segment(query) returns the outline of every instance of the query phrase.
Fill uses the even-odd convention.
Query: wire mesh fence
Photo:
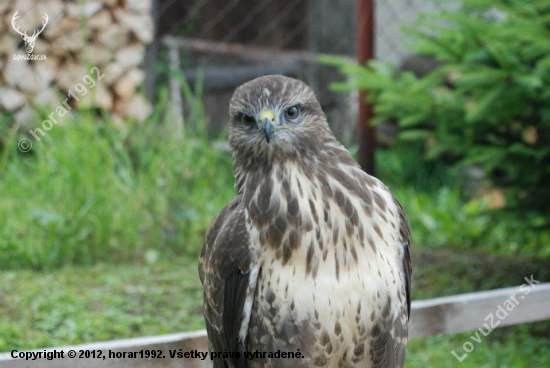
[[[237,85],[263,74],[278,73],[300,77],[313,87],[336,132],[340,137],[353,135],[356,97],[331,93],[328,88],[330,83],[340,78],[334,70],[318,65],[315,61],[318,54],[325,53],[341,55],[356,59],[357,51],[357,0],[195,0],[182,2],[175,0],[156,0],[153,9],[161,55],[165,47],[173,46],[179,49],[177,62],[190,84],[195,81],[199,69],[204,78],[204,98],[208,115],[213,124],[223,125],[227,121],[226,108],[232,92]],[[373,31],[376,59],[387,60],[398,66],[404,65],[412,53],[403,44],[407,36],[400,30],[401,26],[412,24],[421,12],[438,9],[431,0],[378,0],[375,4],[375,25]]]
[[[246,0],[198,0],[181,2],[176,0],[157,0],[155,18],[158,22],[158,32],[160,36],[168,34],[216,41],[242,43],[247,45],[271,47],[277,49],[292,49],[351,54],[355,54],[356,42],[355,29],[357,0],[338,1],[334,0],[262,0],[258,1]],[[401,45],[404,35],[398,31],[401,26],[412,24],[420,12],[438,9],[433,0],[377,0],[375,4],[375,30],[377,58],[390,60],[397,63],[410,53]]]
[[[357,0],[97,0],[86,2],[51,0],[10,0],[0,3],[0,79],[1,84],[0,113],[9,112],[19,121],[32,120],[32,106],[39,104],[57,105],[59,101],[56,90],[66,93],[82,78],[85,63],[90,63],[105,71],[107,77],[95,89],[95,104],[122,118],[145,116],[150,109],[138,109],[146,105],[137,90],[144,82],[149,100],[154,99],[158,87],[170,79],[170,70],[177,69],[183,72],[188,82],[193,85],[197,80],[202,83],[203,99],[212,129],[226,125],[228,102],[235,87],[258,76],[279,73],[302,78],[314,89],[338,137],[353,136],[357,96],[331,93],[328,88],[331,82],[342,78],[334,69],[320,65],[315,61],[320,53],[336,54],[355,59],[357,54]],[[402,25],[412,24],[420,12],[438,8],[431,0],[375,0],[375,26],[373,30],[376,59],[391,61],[398,66],[404,65],[411,54],[403,45],[406,36],[400,30]],[[43,15],[48,14],[49,22],[37,40],[34,54],[46,54],[47,61],[29,63],[13,59],[13,54],[23,52],[23,42],[10,23],[16,11],[21,17],[16,25],[27,28],[39,27]]]

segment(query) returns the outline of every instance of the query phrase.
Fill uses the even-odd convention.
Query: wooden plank
[[[308,64],[316,64],[320,54],[307,51],[293,51],[278,49],[256,46],[251,46],[243,44],[211,41],[200,39],[184,37],[164,36],[161,41],[163,45],[169,48],[175,47],[180,48],[184,48],[199,52],[219,54],[233,56],[237,56],[245,60],[291,62],[300,62]],[[356,60],[348,55],[338,55],[351,60]]]
[[[493,324],[496,328],[524,323],[550,319],[550,283],[534,285],[526,295],[527,288],[515,287],[457,295],[413,302],[412,307],[410,329],[410,339],[434,335],[473,330],[483,327],[484,323],[490,326],[491,320],[486,316],[493,315]],[[66,356],[69,350],[75,350],[78,354],[80,350],[96,351],[101,350],[106,359],[71,359],[67,358],[51,360],[41,359],[36,361],[12,358],[10,352],[0,354],[0,367],[11,368],[36,367],[43,368],[94,368],[105,367],[118,368],[135,367],[170,368],[174,367],[193,368],[212,367],[209,356],[204,360],[197,358],[170,358],[168,350],[186,352],[197,351],[203,353],[208,352],[206,330],[192,332],[150,337],[93,343],[81,345],[37,350],[34,352],[47,351],[64,351]],[[164,353],[165,359],[117,358],[109,358],[109,351],[113,354],[125,352],[138,352],[142,350],[160,350]],[[506,311],[507,315],[500,319],[497,314],[502,315],[513,300],[512,296],[519,302],[511,309]]]
[[[376,129],[372,123],[374,116],[374,106],[372,102],[367,102],[367,91],[359,91],[358,101],[359,109],[357,124],[359,150],[358,151],[358,160],[362,169],[367,173],[374,176],[375,174],[375,155],[377,144]],[[358,42],[357,46],[358,62],[360,65],[364,65],[375,58],[375,47],[374,43],[375,39],[375,0],[358,0],[357,19],[357,38]]]
[[[199,71],[196,67],[183,69],[183,73],[187,81],[190,85],[194,85],[200,76],[203,87],[203,90],[211,92],[213,90],[233,89],[242,84],[258,77],[271,74],[281,74],[289,76],[295,76],[300,74],[305,69],[294,63],[273,63],[263,62],[261,63],[251,63],[244,65],[234,65],[218,66],[206,65]]]
[[[412,303],[411,320],[409,328],[409,338],[416,338],[434,335],[476,330],[482,327],[486,332],[485,323],[491,328],[491,315],[493,320],[492,326],[500,327],[550,319],[550,283],[536,285],[530,289],[528,294],[524,294],[527,288],[514,287],[436,298]],[[512,295],[519,303],[512,309],[511,304],[505,304]],[[506,305],[512,310],[506,311]],[[499,316],[503,316],[502,320]]]
[[[179,49],[173,45],[169,50],[170,69],[171,73],[169,80],[171,101],[171,105],[173,116],[173,124],[175,124],[175,134],[176,138],[181,140],[183,138],[184,130],[184,121],[181,91],[180,90],[180,85],[176,74],[180,69]]]

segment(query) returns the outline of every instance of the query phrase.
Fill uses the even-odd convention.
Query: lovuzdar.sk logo
[[[12,18],[11,24],[14,30],[19,34],[24,41],[27,54],[25,55],[18,55],[14,54],[14,60],[46,60],[47,58],[45,54],[41,55],[34,55],[32,54],[36,41],[38,37],[42,32],[45,28],[47,24],[49,19],[47,14],[45,13],[44,17],[44,21],[42,23],[42,28],[39,30],[34,30],[32,35],[30,37],[27,33],[27,29],[23,32],[19,31],[19,27],[16,24],[16,20],[19,18],[18,11],[16,11]]]

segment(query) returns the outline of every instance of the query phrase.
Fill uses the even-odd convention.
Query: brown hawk
[[[229,142],[232,150],[237,194],[220,212],[209,229],[200,258],[199,272],[204,288],[204,314],[214,367],[403,367],[406,350],[411,288],[410,229],[403,209],[384,184],[362,171],[351,155],[335,138],[320,105],[311,89],[303,82],[283,76],[272,75],[255,79],[237,88],[230,102]]]

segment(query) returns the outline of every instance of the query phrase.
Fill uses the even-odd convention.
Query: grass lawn
[[[204,328],[202,316],[202,291],[197,273],[197,263],[195,255],[187,257],[162,257],[151,265],[121,264],[100,264],[93,266],[72,266],[50,271],[17,270],[0,272],[0,351],[20,350],[196,330]],[[550,366],[550,321],[499,329],[484,337],[481,343],[475,344],[475,349],[461,364],[454,358],[450,351],[461,351],[462,344],[469,339],[470,333],[461,333],[413,340],[410,344],[407,367],[545,367]],[[524,276],[534,274],[541,282],[550,280],[548,261],[535,261],[528,259],[495,257],[480,255],[474,256],[446,251],[421,251],[416,249],[414,256],[415,263],[413,296],[415,300],[499,287],[521,285]]]
[[[204,329],[202,314],[202,291],[197,272],[197,263],[184,258],[167,258],[150,266],[126,264],[100,264],[93,266],[72,266],[56,270],[39,272],[26,270],[0,272],[0,348],[0,352],[15,349],[28,349],[124,338],[145,336]]]

